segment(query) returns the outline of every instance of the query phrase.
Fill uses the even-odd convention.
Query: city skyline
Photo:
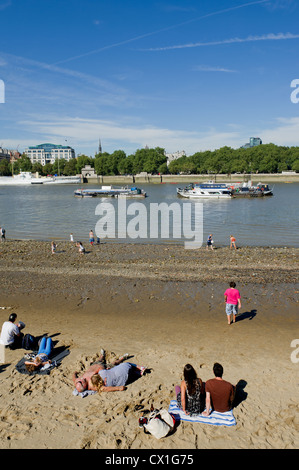
[[[44,0],[41,4],[29,1],[0,0],[0,12],[2,31],[0,54],[0,78],[4,100],[0,101],[0,147],[24,150],[29,147],[46,142],[71,146],[78,153],[94,156],[98,149],[100,140],[103,151],[111,152],[121,148],[128,155],[143,147],[163,147],[168,154],[183,150],[188,154],[227,146],[238,148],[245,144],[251,136],[259,136],[264,143],[289,146],[299,145],[299,103],[294,99],[299,73],[295,59],[299,40],[299,7],[294,0],[219,1],[172,0],[161,3],[113,0],[109,2]]]

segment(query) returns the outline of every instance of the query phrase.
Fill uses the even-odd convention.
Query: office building
[[[49,163],[53,164],[56,159],[63,159],[68,161],[75,157],[75,153],[74,149],[69,146],[57,145],[49,143],[44,143],[46,144],[42,144],[35,146],[31,146],[26,149],[25,152],[30,159],[33,165],[35,163],[40,163],[44,166],[45,164]]]
[[[262,140],[258,137],[250,137],[249,143],[247,143],[240,148],[251,148],[262,144]]]

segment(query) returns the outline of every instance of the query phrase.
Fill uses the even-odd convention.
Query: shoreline
[[[7,351],[5,364],[0,365],[1,397],[1,417],[0,444],[3,449],[181,449],[293,449],[298,447],[298,365],[291,361],[291,341],[297,336],[298,316],[298,249],[266,248],[241,248],[234,253],[226,248],[212,252],[205,249],[189,250],[175,246],[123,245],[105,244],[87,248],[88,253],[82,257],[70,242],[59,243],[56,254],[52,256],[49,242],[20,242],[8,240],[0,246],[1,283],[0,300],[0,318],[3,323],[13,310],[26,325],[24,332],[36,335],[51,334],[59,347],[66,348],[70,354],[46,376],[29,376],[20,374],[15,367],[24,354],[24,350]],[[204,382],[212,377],[212,365],[220,361],[224,368],[224,379],[234,384],[242,384],[241,402],[233,410],[237,425],[230,428],[184,422],[180,423],[173,434],[161,440],[146,434],[138,426],[138,417],[151,406],[167,408],[171,400],[175,399],[174,388],[181,381],[184,364],[190,361]],[[129,386],[125,392],[109,393],[83,398],[73,396],[72,371],[82,371],[97,358],[101,347],[113,356],[129,352],[132,362],[148,367],[150,372]],[[242,308],[235,324],[227,326],[223,293],[231,279],[236,281],[242,297]]]

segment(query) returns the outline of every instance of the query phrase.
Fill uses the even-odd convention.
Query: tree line
[[[26,154],[12,164],[5,160],[0,160],[0,174],[4,176],[17,174],[21,171],[39,172],[42,176],[50,174],[73,175],[80,174],[83,167],[90,164],[95,170],[96,174],[105,176],[112,175],[135,175],[142,172],[153,174],[222,174],[245,173],[279,173],[290,170],[299,172],[299,147],[276,146],[275,144],[263,144],[255,147],[234,149],[226,146],[212,151],[205,151],[197,152],[190,156],[184,156],[172,161],[167,166],[167,158],[165,154],[165,149],[159,147],[138,149],[134,154],[127,155],[123,150],[117,150],[110,154],[106,152],[96,154],[94,158],[82,155],[68,161],[62,159],[56,160],[53,164],[49,163],[43,166],[39,163],[32,164]]]

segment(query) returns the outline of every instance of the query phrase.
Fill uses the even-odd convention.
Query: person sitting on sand
[[[178,406],[182,409],[184,413],[190,415],[195,414],[199,414],[201,411],[201,406],[203,389],[203,385],[202,380],[198,377],[195,370],[191,364],[186,364],[183,371],[184,379],[181,383],[181,386],[176,386],[175,389],[177,397],[177,402]]]
[[[46,365],[47,364],[51,364],[51,359],[50,361],[49,357],[53,348],[53,346],[52,339],[48,337],[44,336],[41,341],[39,349],[37,354],[32,361],[25,361],[25,366],[28,372],[32,372]]]
[[[87,371],[83,375],[79,376],[79,374],[76,370],[73,374],[72,379],[75,386],[76,390],[80,393],[86,390],[93,390],[93,386],[91,382],[92,375],[98,374],[99,371],[108,367],[113,367],[118,365],[126,359],[127,359],[128,355],[127,353],[117,359],[112,363],[108,365],[106,364],[105,355],[105,351],[101,349],[101,355],[98,361],[91,365]]]
[[[92,386],[91,390],[97,391],[100,393],[104,391],[108,392],[111,391],[122,391],[126,390],[126,386],[132,377],[132,380],[136,374],[138,378],[143,375],[145,371],[145,367],[136,365],[128,362],[117,365],[111,369],[102,369],[96,374],[91,377],[91,382]]]
[[[26,325],[21,321],[15,324],[17,317],[17,313],[11,313],[9,316],[8,321],[5,321],[2,326],[0,338],[0,343],[9,348],[14,349],[21,348],[24,335],[21,331]]]
[[[77,246],[79,250],[79,254],[83,255],[85,252],[85,248],[83,246],[82,242],[78,241],[76,244],[76,246]]]
[[[207,417],[211,412],[211,406],[214,411],[223,413],[231,410],[235,394],[236,388],[231,383],[226,381],[222,379],[223,372],[223,368],[221,364],[215,363],[213,367],[215,378],[211,379],[207,381],[205,386],[206,396],[206,409],[202,414]]]

